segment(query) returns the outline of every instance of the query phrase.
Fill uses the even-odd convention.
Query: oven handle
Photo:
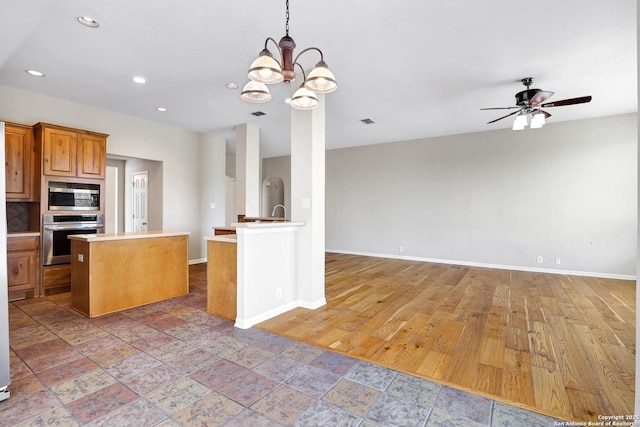
[[[44,224],[43,227],[46,230],[56,231],[71,230],[81,230],[90,229],[103,228],[104,224],[100,223],[82,224],[77,224],[71,225],[68,223],[64,224]]]
[[[99,190],[83,189],[75,189],[50,187],[49,189],[49,193],[72,193],[91,194],[99,194]]]

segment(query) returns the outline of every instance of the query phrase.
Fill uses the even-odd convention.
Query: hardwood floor
[[[295,309],[257,326],[263,329],[302,341],[348,354],[355,357],[570,421],[598,421],[598,415],[630,415],[634,413],[635,349],[635,281],[619,280],[479,268],[328,253],[326,259],[326,291],[327,305],[315,310]]]

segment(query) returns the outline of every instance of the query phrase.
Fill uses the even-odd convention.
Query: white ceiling
[[[326,95],[327,149],[511,127],[510,118],[491,125],[485,123],[504,114],[500,111],[479,111],[481,107],[512,106],[515,102],[514,94],[523,89],[520,78],[534,76],[534,87],[556,92],[551,101],[592,94],[592,103],[548,109],[553,122],[637,112],[636,0],[539,0],[532,2],[505,0],[408,0],[400,1],[366,0],[290,0],[290,34],[298,44],[297,52],[308,46],[319,47],[339,83],[338,92]],[[263,47],[268,35],[278,40],[285,34],[285,0],[90,0],[0,0],[0,84],[43,94],[202,133],[210,133],[234,142],[236,124],[251,122],[259,124],[262,157],[289,154],[290,107],[282,102],[291,89],[285,85],[270,86],[274,98],[267,104],[249,104],[238,99],[250,64]],[[96,29],[85,28],[75,20],[80,15],[94,17],[101,25]],[[312,67],[319,58],[311,51],[300,58],[306,69]],[[33,78],[24,72],[27,68],[45,72],[46,78]],[[143,87],[132,82],[133,75],[143,75],[149,81]],[[367,117],[377,121],[368,127],[359,121]],[[224,85],[234,81],[241,89],[229,90]],[[258,118],[249,114],[260,109],[268,115]],[[159,105],[169,109],[164,114],[155,110]]]

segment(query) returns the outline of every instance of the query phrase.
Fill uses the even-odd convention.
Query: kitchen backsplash
[[[6,206],[7,224],[7,232],[19,232],[28,231],[28,203],[12,202],[8,202]]]

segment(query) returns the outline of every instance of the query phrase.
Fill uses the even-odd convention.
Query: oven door
[[[78,234],[95,234],[104,232],[104,227],[93,224],[45,224],[43,227],[43,265],[53,265],[70,263],[71,243],[67,236]]]

